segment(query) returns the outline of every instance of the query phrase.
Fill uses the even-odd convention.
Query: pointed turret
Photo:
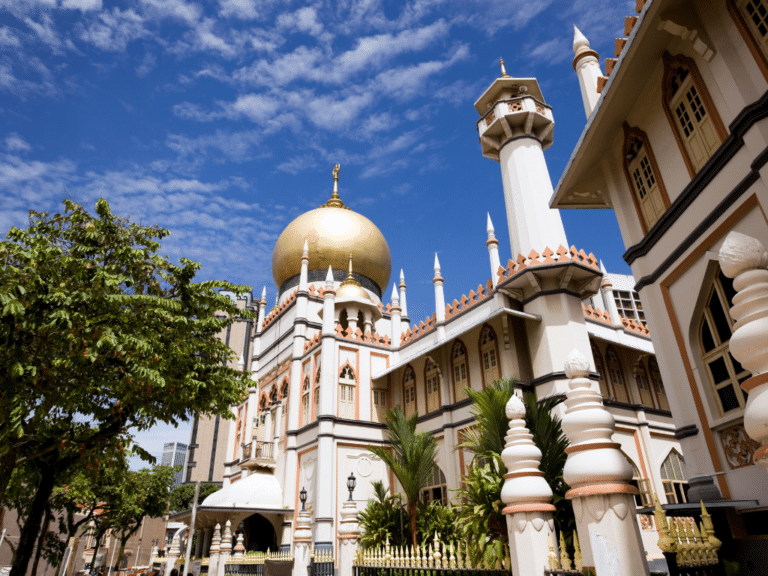
[[[443,340],[445,337],[445,303],[443,283],[443,279],[441,275],[441,266],[436,252],[434,263],[434,272],[435,274],[433,280],[435,292],[435,302],[438,340]]]
[[[573,66],[578,76],[581,90],[584,107],[587,118],[590,117],[599,99],[600,95],[597,90],[598,80],[602,75],[599,64],[599,57],[598,53],[591,49],[589,42],[579,29],[574,25],[574,35],[573,48],[575,55],[573,62]]]
[[[308,283],[308,274],[309,254],[308,243],[305,239],[301,261],[301,268],[299,284],[298,288],[299,292],[308,292],[309,288]]]
[[[397,285],[393,283],[393,288],[391,296],[391,305],[390,309],[391,315],[391,340],[393,346],[400,346],[400,336],[402,332],[401,319],[401,310],[397,287]]]
[[[263,331],[266,312],[266,285],[264,285],[262,293],[261,298],[259,302],[259,309],[257,327],[257,333],[261,333]]]
[[[399,281],[400,297],[400,304],[402,311],[402,318],[408,318],[408,315],[406,299],[406,285],[404,277],[404,273],[401,268]]]
[[[495,236],[495,230],[489,213],[487,213],[487,240],[486,244],[488,249],[490,262],[491,274],[491,279],[493,287],[495,288],[498,282],[498,270],[500,266],[500,262],[498,250],[498,241]]]

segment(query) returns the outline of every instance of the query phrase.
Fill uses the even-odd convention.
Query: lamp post
[[[300,492],[300,499],[302,506],[302,512],[306,511],[305,504],[306,504],[307,496],[307,492],[306,490],[303,486]]]
[[[348,501],[353,501],[353,497],[352,497],[356,484],[356,480],[353,473],[351,473],[347,480],[347,487],[349,491],[349,497]]]

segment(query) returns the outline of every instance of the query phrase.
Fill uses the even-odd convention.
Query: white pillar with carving
[[[437,254],[435,254],[434,267],[434,276],[433,281],[434,285],[435,299],[436,316],[438,340],[444,340],[446,335],[445,328],[445,301],[443,284],[444,280],[441,275],[441,268]]]
[[[551,502],[553,495],[552,491],[539,468],[542,454],[532,440],[533,436],[525,426],[525,407],[522,401],[517,395],[513,394],[506,406],[506,415],[510,419],[508,432],[505,438],[506,444],[501,457],[508,471],[504,476],[501,498],[506,506],[503,510],[507,522],[512,573],[516,576],[541,576],[548,567],[548,535],[556,543],[553,513],[555,509]]]
[[[588,377],[590,369],[588,360],[575,348],[565,361],[565,373],[570,380],[565,402],[566,409],[562,421],[562,428],[571,445],[566,449],[568,455],[563,474],[566,482],[571,487],[565,497],[572,500],[582,552],[583,566],[594,567],[598,576],[630,576],[649,575],[649,569],[635,513],[636,506],[634,499],[637,489],[630,484],[633,474],[632,467],[620,450],[620,445],[612,440],[616,421],[602,403],[602,397]]]
[[[296,524],[296,529],[293,536],[294,548],[294,559],[293,576],[307,576],[310,559],[312,544],[312,534],[310,529],[311,523],[311,517],[309,512],[304,509],[298,513]]]
[[[590,117],[600,97],[597,88],[598,80],[602,75],[599,63],[599,57],[598,53],[591,49],[589,41],[575,25],[574,32],[573,48],[575,55],[573,62],[573,66],[578,76],[579,80],[586,117]]]
[[[339,556],[338,560],[339,572],[339,576],[352,576],[354,559],[357,553],[359,540],[360,531],[358,521],[357,503],[350,499],[344,503],[340,514],[341,518],[338,532],[339,548]]]
[[[744,427],[748,435],[760,444],[753,457],[753,462],[768,467],[768,269],[768,252],[758,239],[736,232],[730,232],[720,249],[719,260],[723,273],[734,280],[735,295],[730,313],[735,322],[734,331],[729,343],[731,355],[753,374],[742,385],[742,389],[749,394],[744,413]]]
[[[221,527],[219,523],[217,523],[214,529],[209,550],[209,565],[208,574],[215,576],[218,574],[218,568],[220,556],[221,536]]]
[[[491,279],[493,287],[495,288],[498,282],[498,273],[500,266],[500,260],[498,246],[498,241],[495,236],[495,230],[489,214],[487,212],[487,240],[486,244],[488,249],[490,262],[491,274]]]
[[[171,571],[174,569],[176,560],[180,557],[181,553],[181,536],[178,532],[173,539],[168,555],[166,562],[165,571],[165,576],[170,576]]]
[[[224,576],[225,572],[225,566],[231,554],[232,546],[231,521],[227,519],[221,538],[219,562],[217,569],[217,576]]]

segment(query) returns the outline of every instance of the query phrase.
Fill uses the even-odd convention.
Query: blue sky
[[[258,295],[265,284],[271,302],[276,292],[271,276],[271,252],[278,235],[294,217],[324,202],[331,193],[331,167],[339,162],[341,199],[376,223],[390,243],[394,276],[405,269],[410,317],[417,322],[433,312],[433,253],[439,253],[447,300],[459,297],[489,278],[485,227],[486,211],[493,217],[503,263],[510,257],[499,165],[481,156],[473,103],[499,74],[498,59],[503,56],[510,76],[537,78],[556,119],[555,143],[546,153],[551,178],[556,183],[586,122],[578,82],[572,67],[572,27],[576,23],[603,58],[612,56],[614,39],[623,35],[624,16],[634,14],[634,1],[596,0],[347,0],[306,2],[265,0],[0,0],[0,233],[25,224],[28,209],[58,211],[67,196],[92,208],[99,196],[107,198],[116,213],[172,230],[162,249],[173,258],[184,256],[203,262],[201,279],[220,278],[251,285]],[[569,242],[601,258],[611,272],[630,273],[621,256],[624,249],[612,211],[563,211]],[[188,441],[188,426],[142,435],[146,447],[159,456],[163,441]]]

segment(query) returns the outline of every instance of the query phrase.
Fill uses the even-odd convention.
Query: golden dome
[[[335,270],[346,270],[350,256],[354,259],[355,273],[372,280],[383,293],[388,284],[391,271],[391,257],[388,245],[382,233],[368,218],[347,208],[337,196],[337,168],[334,172],[334,194],[327,204],[299,216],[286,227],[278,239],[273,252],[272,270],[275,283],[282,292],[284,282],[301,273],[301,259],[305,240],[309,249],[309,270],[323,271],[322,278],[330,266]]]
[[[362,300],[363,302],[372,304],[370,297],[366,291],[362,287],[354,278],[353,273],[353,256],[350,254],[349,265],[349,272],[347,278],[342,282],[336,291],[335,298],[336,302],[340,302],[352,300]]]

